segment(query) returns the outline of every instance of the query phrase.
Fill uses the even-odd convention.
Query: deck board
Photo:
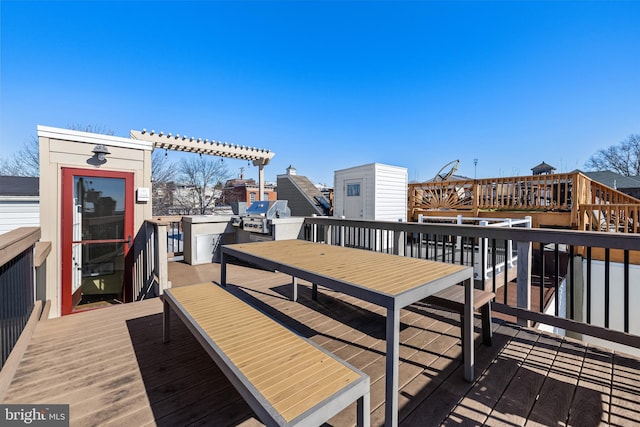
[[[614,354],[614,360],[611,396],[610,424],[618,425],[630,425],[635,423],[639,423],[640,405],[640,359]]]
[[[587,426],[605,424],[609,424],[610,402],[610,389],[612,374],[612,362],[613,355],[611,351],[606,351],[601,349],[587,348],[580,375],[578,385],[569,417],[568,425]]]
[[[563,339],[551,367],[551,368],[539,393],[540,397],[535,403],[529,418],[533,425],[537,424],[542,426],[557,422],[565,424],[569,416],[569,412],[577,385],[584,357],[585,347]]]
[[[444,424],[491,425],[555,424],[584,425],[608,424],[617,425],[637,424],[640,411],[640,362],[638,358],[541,333],[496,320],[494,324],[493,347],[481,345],[480,322],[476,321],[476,383],[464,382],[462,372],[459,315],[420,302],[401,311],[400,426],[419,427]],[[162,303],[154,300],[80,313],[39,323],[3,403],[70,403],[72,426],[109,425],[166,426],[187,425],[248,426],[260,425],[248,406],[177,317],[171,323],[171,342],[162,344]],[[229,290],[241,298],[370,375],[372,426],[380,426],[384,419],[385,326],[383,310],[331,290],[322,289],[318,301],[311,300],[310,284],[300,280],[298,303],[290,301],[292,279],[286,275],[229,264]],[[171,279],[174,286],[219,280],[219,266],[215,264],[196,266],[170,262]],[[355,410],[351,406],[328,422],[334,426],[355,426]],[[257,378],[268,385],[282,383],[276,371],[257,371]],[[551,384],[559,386],[558,399]]]

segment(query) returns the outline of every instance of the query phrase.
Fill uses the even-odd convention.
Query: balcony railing
[[[586,204],[581,206],[581,210],[582,216],[581,220],[584,225],[584,230],[626,233],[640,233],[640,204],[608,204],[603,206],[602,204]]]
[[[168,277],[168,228],[172,227],[172,221],[161,219],[146,220],[139,230],[134,242],[133,269],[133,291],[134,299],[137,301],[161,295],[169,286]]]
[[[486,281],[482,275],[476,278],[476,286],[496,291],[501,288],[502,299],[494,303],[494,310],[516,318],[521,325],[544,324],[579,336],[584,335],[640,349],[640,315],[634,315],[632,303],[640,298],[640,236],[636,234],[615,234],[598,232],[528,228],[500,228],[475,225],[429,224],[335,219],[323,217],[305,218],[305,239],[451,263],[473,266],[478,264],[477,257],[485,253],[485,244],[493,258],[501,251],[507,253],[511,241],[517,255],[515,279],[496,270],[500,263],[495,259],[488,263],[481,260],[479,265],[490,265],[493,270]],[[532,290],[539,290],[540,301],[532,304]]]
[[[166,216],[160,216],[154,217],[154,222],[166,224],[167,228],[166,242],[169,259],[175,259],[184,255],[184,240],[182,226],[182,215],[168,215]]]
[[[41,313],[42,301],[36,301],[36,289],[41,287],[37,280],[36,269],[44,264],[49,248],[45,245],[40,245],[37,252],[36,247],[40,238],[40,227],[23,227],[0,235],[0,368],[4,368],[10,355],[16,346],[26,326],[33,323],[31,319],[38,319]]]
[[[489,243],[489,239],[484,239],[480,244],[480,251],[477,255],[477,260],[474,264],[475,276],[484,280],[487,280],[494,276],[498,277],[503,274],[509,275],[509,269],[515,269],[517,257],[513,240],[508,240],[505,247],[495,247]],[[418,215],[418,223],[473,225],[478,225],[488,227],[519,227],[532,228],[532,221],[530,215],[522,219],[479,217],[465,217],[461,215],[454,217],[443,217]],[[457,247],[464,251],[462,244],[462,237],[457,237],[455,241],[451,243],[451,250],[455,251]]]
[[[32,317],[39,318],[44,307],[48,307],[44,301],[46,292],[45,285],[46,258],[50,250],[50,242],[40,242],[40,227],[25,227],[0,235],[0,367],[4,366],[6,362]],[[136,236],[133,254],[133,277],[134,299],[139,300],[160,295],[169,286],[167,268],[168,257],[167,228],[175,229],[172,221],[159,219],[145,222]]]

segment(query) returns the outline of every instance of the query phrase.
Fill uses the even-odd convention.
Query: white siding
[[[343,215],[345,210],[344,201],[345,197],[344,190],[344,182],[351,180],[362,179],[362,187],[361,192],[364,198],[364,211],[362,219],[367,220],[382,220],[397,221],[401,219],[406,222],[408,181],[406,168],[375,163],[334,171],[334,216],[339,217]]]
[[[407,206],[408,176],[406,168],[399,167],[380,164],[376,164],[376,170],[375,175],[376,179],[375,186],[375,208],[374,219],[384,221],[397,221],[401,220],[406,223],[407,217]]]
[[[363,198],[364,210],[362,218],[347,218],[350,219],[357,219],[372,220],[374,212],[374,198],[375,190],[374,186],[375,182],[373,164],[340,170],[334,172],[334,216],[339,217],[345,215],[345,208],[344,204],[345,198],[345,181],[361,179],[362,183],[361,194]]]
[[[0,197],[0,234],[2,234],[20,227],[32,227],[40,225],[39,204],[38,198],[26,197],[22,200],[16,200],[16,198],[11,198],[11,200],[5,200]]]

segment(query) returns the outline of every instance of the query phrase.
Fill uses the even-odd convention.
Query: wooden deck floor
[[[575,341],[520,328],[508,323],[494,322],[494,343],[492,347],[481,345],[479,322],[476,331],[476,382],[468,383],[463,380],[458,316],[420,303],[403,310],[401,319],[400,420],[402,426],[463,425],[569,425],[580,426],[609,425],[626,426],[640,423],[640,360]],[[251,411],[179,320],[172,321],[172,342],[162,344],[162,306],[159,298],[146,301],[76,314],[39,323],[3,403],[69,403],[72,426],[136,426],[151,425],[168,426],[199,425],[220,426],[259,425]],[[366,372],[371,378],[372,426],[382,425],[384,409],[384,313],[378,308],[334,292],[321,289],[319,301],[312,301],[309,287],[301,286],[298,303],[290,302],[289,276],[230,264],[228,278],[232,292]],[[194,267],[177,262],[170,264],[170,279],[174,286],[219,280],[219,265],[213,264]],[[352,426],[356,411],[349,407],[330,421],[333,426]]]

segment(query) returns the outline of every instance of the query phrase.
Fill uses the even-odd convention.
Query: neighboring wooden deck
[[[458,215],[469,217],[502,218],[531,216],[534,228],[553,225],[553,226],[573,229],[623,233],[640,233],[640,203],[638,199],[594,180],[577,171],[568,173],[473,179],[456,179],[441,181],[434,180],[420,183],[409,183],[408,188],[408,217],[410,221],[417,221],[420,214],[429,217],[449,217],[453,219]]]
[[[508,323],[494,323],[493,347],[486,347],[476,340],[476,382],[472,384],[463,380],[458,316],[420,303],[402,311],[400,382],[400,421],[403,426],[427,426],[444,424],[491,425],[561,425],[589,426],[601,424],[631,425],[640,423],[640,360],[571,340],[522,329]],[[180,320],[172,321],[172,341],[162,344],[162,305],[159,298],[147,301],[81,313],[39,323],[3,403],[70,403],[72,426],[106,425],[159,426],[203,425],[217,426],[259,425],[249,409]],[[309,287],[301,286],[298,303],[290,301],[290,277],[230,264],[228,274],[229,290],[370,375],[372,426],[381,425],[384,414],[384,313],[376,307],[321,288],[319,301],[312,301]],[[219,280],[219,265],[211,264],[195,267],[180,263],[170,263],[170,278],[174,286]],[[337,426],[354,425],[355,412],[352,408],[337,415],[330,424]]]

